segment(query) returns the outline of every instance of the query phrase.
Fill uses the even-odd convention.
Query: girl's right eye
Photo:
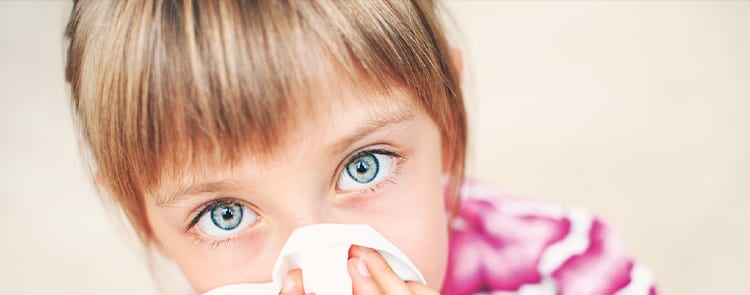
[[[211,237],[216,238],[225,238],[235,235],[253,223],[258,219],[258,214],[253,210],[236,201],[230,201],[229,200],[216,202],[207,206],[197,215],[195,223],[202,232]]]

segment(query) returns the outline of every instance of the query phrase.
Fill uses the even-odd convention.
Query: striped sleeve
[[[441,294],[472,294],[605,295],[648,295],[657,294],[651,273],[644,267],[631,259],[614,233],[606,224],[586,211],[531,201],[507,195],[498,194],[475,182],[468,181],[463,191],[461,207],[452,224],[448,270]]]

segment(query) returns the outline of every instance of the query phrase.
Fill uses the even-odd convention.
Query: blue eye
[[[243,214],[242,206],[235,203],[229,204],[221,204],[217,206],[210,210],[211,218],[214,225],[219,228],[225,230],[230,230],[234,229],[239,225],[242,220]]]
[[[337,187],[341,190],[349,190],[366,188],[374,185],[380,182],[388,174],[393,161],[393,157],[398,155],[385,151],[370,151],[361,153],[353,158],[348,162],[339,176]]]
[[[206,234],[213,237],[225,237],[230,236],[239,232],[251,224],[258,219],[258,214],[253,210],[235,201],[218,201],[213,204],[205,208],[196,225]]]
[[[380,164],[377,158],[372,154],[366,154],[355,159],[346,166],[346,171],[350,177],[354,180],[359,183],[367,183],[372,181],[377,175],[380,167],[379,166]]]

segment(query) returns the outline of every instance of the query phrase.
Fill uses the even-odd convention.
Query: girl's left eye
[[[253,223],[258,218],[258,214],[253,210],[235,201],[219,201],[203,209],[198,218],[197,225],[200,230],[211,237],[218,238],[228,237],[234,235]]]
[[[396,154],[388,153],[364,152],[355,157],[346,164],[339,177],[337,186],[339,190],[355,190],[370,187],[382,181],[384,177],[388,174],[393,162],[393,158]]]

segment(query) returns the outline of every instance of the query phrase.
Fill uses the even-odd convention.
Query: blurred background
[[[689,1],[579,2],[454,1],[445,3],[455,23],[455,43],[463,49],[466,92],[471,131],[469,174],[501,190],[532,198],[588,208],[611,223],[633,255],[652,269],[663,294],[750,294],[747,278],[750,261],[750,65],[750,2]],[[62,31],[72,4],[68,2],[0,1],[0,205],[0,294],[185,294],[171,278],[161,291],[150,274],[146,256],[117,215],[99,199],[80,159],[64,84]]]

